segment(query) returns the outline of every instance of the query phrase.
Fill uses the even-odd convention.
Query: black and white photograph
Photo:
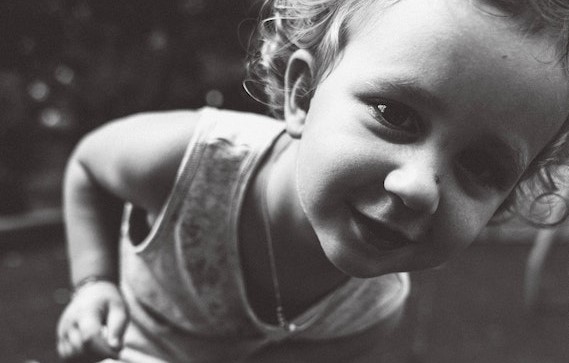
[[[0,0],[0,363],[569,363],[569,0]]]

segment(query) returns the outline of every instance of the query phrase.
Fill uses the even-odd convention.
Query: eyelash
[[[384,99],[377,100],[368,103],[370,111],[373,117],[379,122],[387,136],[397,142],[408,142],[417,137],[421,131],[421,117],[411,108],[398,102]],[[402,123],[407,123],[411,121],[411,125],[405,126],[401,126]],[[399,120],[394,120],[395,116],[401,119]]]

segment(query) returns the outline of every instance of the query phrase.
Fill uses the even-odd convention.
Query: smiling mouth
[[[412,244],[416,243],[408,238],[402,233],[390,227],[386,224],[370,218],[364,214],[353,208],[351,208],[355,223],[362,236],[364,241],[381,251],[389,251],[399,249]]]

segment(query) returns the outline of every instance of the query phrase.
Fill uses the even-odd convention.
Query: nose
[[[440,178],[433,171],[419,165],[408,165],[404,167],[394,169],[388,173],[384,181],[384,186],[385,190],[398,196],[407,207],[418,212],[426,212],[430,214],[434,214],[438,207],[440,199],[440,193],[439,186]]]

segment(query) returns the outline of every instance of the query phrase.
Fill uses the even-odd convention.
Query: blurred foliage
[[[245,73],[244,63],[248,41],[258,13],[258,0],[1,0],[0,5],[0,187],[16,189],[18,176],[32,170],[38,163],[38,156],[55,144],[73,145],[81,135],[104,122],[133,112],[181,108],[196,108],[206,104],[244,110],[262,111],[262,107],[249,98],[241,86]],[[14,193],[1,192],[0,214],[14,199]]]

